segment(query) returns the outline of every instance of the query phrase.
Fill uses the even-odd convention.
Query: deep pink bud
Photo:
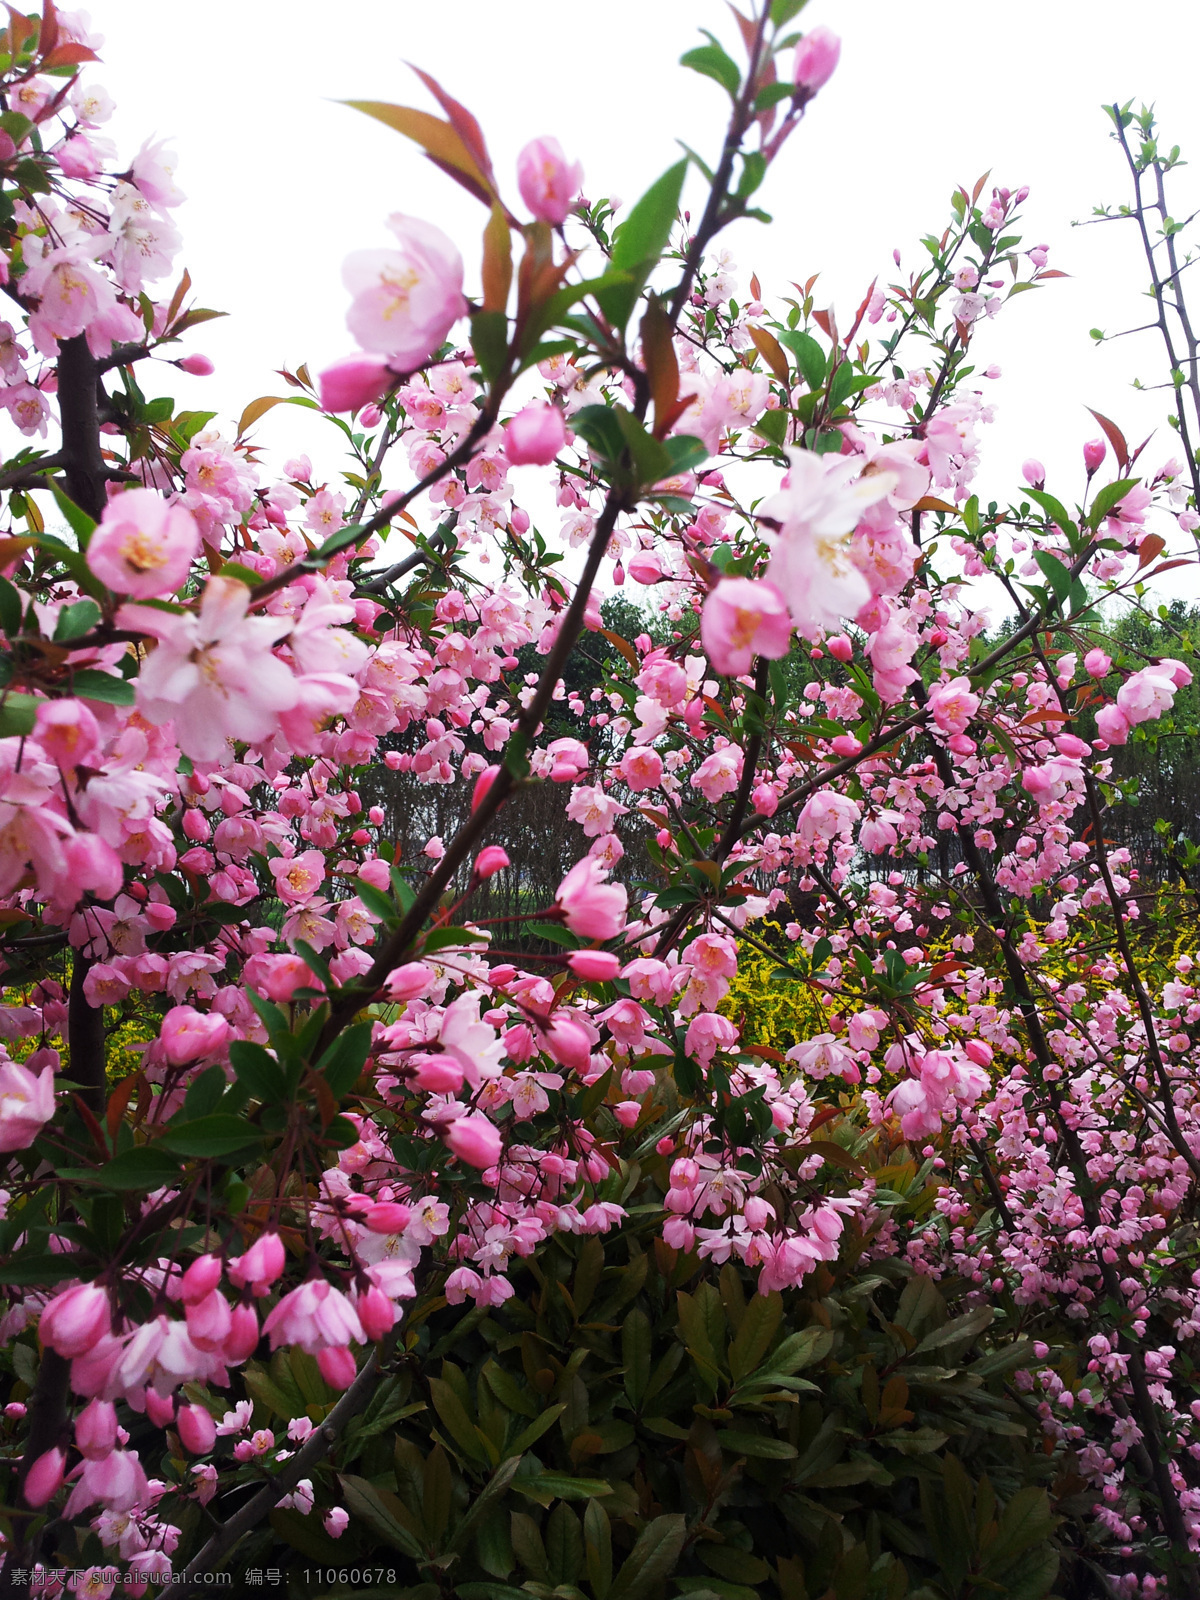
[[[660,581],[663,575],[661,565],[658,559],[652,552],[642,551],[632,556],[627,564],[628,575],[636,582],[643,585],[651,585]]]
[[[826,640],[826,646],[830,654],[840,662],[849,662],[853,656],[853,644],[849,637],[843,634],[838,634]]]
[[[403,1232],[411,1219],[411,1208],[399,1202],[381,1202],[373,1207],[364,1220],[369,1231],[382,1234],[395,1234]]]
[[[206,355],[195,353],[187,356],[176,363],[181,370],[195,376],[211,376],[215,369],[212,361]]]
[[[378,1286],[374,1285],[356,1298],[355,1307],[367,1339],[373,1341],[383,1338],[394,1325],[396,1312],[393,1303]]]
[[[471,810],[474,814],[486,798],[501,769],[498,765],[490,765],[479,774],[472,795]]]
[[[353,1354],[348,1347],[326,1347],[321,1348],[317,1353],[317,1363],[322,1376],[330,1387],[340,1391],[348,1388],[355,1378],[357,1369]]]
[[[8,163],[16,154],[16,145],[10,135],[5,132],[0,132],[0,163]]]
[[[1112,664],[1111,659],[1102,649],[1094,648],[1087,653],[1084,658],[1084,667],[1090,676],[1099,679],[1107,676],[1111,670]]]
[[[1030,458],[1023,463],[1022,473],[1027,483],[1032,487],[1039,490],[1043,487],[1045,479],[1045,469],[1042,463],[1034,458]]]
[[[318,376],[321,409],[331,412],[354,411],[367,404],[379,400],[388,390],[395,378],[383,356],[364,354],[357,354],[339,361]]]
[[[582,182],[582,167],[577,163],[568,163],[557,139],[546,137],[529,142],[520,153],[517,164],[519,189],[523,200],[535,218],[554,224],[562,224],[569,212]]]
[[[176,1419],[176,1424],[182,1445],[191,1454],[207,1454],[212,1448],[216,1439],[216,1422],[207,1408],[198,1404],[181,1406]]]
[[[38,1457],[27,1474],[23,1488],[23,1496],[27,1504],[36,1508],[43,1506],[54,1496],[63,1483],[65,1467],[65,1457],[62,1450],[55,1447]]]
[[[504,453],[514,466],[530,464],[545,465],[552,463],[564,445],[566,432],[562,414],[550,404],[532,404],[512,418],[504,433]]]
[[[188,1267],[182,1277],[182,1297],[185,1304],[194,1304],[200,1302],[219,1284],[223,1270],[221,1259],[217,1255],[209,1253],[199,1258]]]
[[[144,1390],[144,1403],[146,1415],[156,1427],[165,1428],[175,1420],[175,1401],[173,1395],[162,1396],[150,1386]]]
[[[621,963],[614,954],[604,951],[581,950],[572,953],[568,959],[568,965],[575,976],[587,981],[610,981],[618,975]]]
[[[204,813],[195,808],[190,808],[184,812],[182,822],[182,831],[187,838],[194,843],[205,843],[211,838],[211,825]]]
[[[117,1444],[117,1417],[115,1407],[111,1402],[95,1398],[76,1418],[74,1431],[76,1446],[85,1457],[91,1460],[103,1459],[115,1449]]]
[[[838,64],[841,46],[841,39],[828,28],[822,25],[811,29],[797,44],[793,64],[793,82],[810,96],[816,93],[831,77]]]
[[[385,992],[389,1000],[399,1003],[415,998],[425,993],[432,985],[434,975],[430,968],[420,962],[409,962],[395,969],[389,974],[385,984]]]
[[[1104,461],[1107,451],[1106,441],[1100,437],[1084,444],[1083,451],[1084,463],[1089,477],[1095,473]]]
[[[260,1336],[258,1320],[253,1307],[245,1304],[238,1304],[233,1307],[231,1318],[231,1330],[222,1347],[222,1353],[227,1361],[235,1365],[247,1360],[257,1347]]]
[[[476,859],[475,872],[481,880],[486,880],[510,865],[510,859],[506,851],[500,846],[492,845],[484,848]]]
[[[484,1115],[470,1114],[457,1120],[444,1132],[443,1138],[453,1153],[468,1164],[484,1169],[495,1164],[501,1152],[502,1140],[498,1130]]]

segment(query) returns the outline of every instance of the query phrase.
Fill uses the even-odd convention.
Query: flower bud
[[[558,225],[565,220],[578,193],[582,179],[582,166],[577,163],[568,163],[560,144],[555,138],[545,137],[532,141],[523,148],[517,161],[518,185],[523,200],[536,219]]]
[[[317,1363],[322,1376],[330,1387],[336,1390],[345,1390],[354,1381],[357,1369],[353,1354],[348,1347],[322,1347],[317,1354]]]
[[[180,1407],[176,1420],[180,1441],[185,1449],[191,1454],[200,1455],[210,1453],[216,1439],[216,1422],[207,1408],[197,1403]]]
[[[1029,458],[1022,464],[1022,473],[1027,483],[1035,489],[1041,490],[1045,480],[1045,469],[1042,463],[1034,458]]]
[[[394,1325],[396,1313],[393,1303],[378,1286],[373,1285],[357,1297],[355,1307],[367,1339],[373,1341],[383,1338]]]
[[[568,966],[575,976],[585,981],[610,981],[618,975],[621,964],[618,957],[609,952],[603,951],[580,950],[572,953],[568,958]]]
[[[1098,470],[1105,458],[1107,451],[1107,446],[1104,439],[1098,438],[1085,443],[1083,450],[1084,463],[1089,478]]]
[[[173,1395],[161,1396],[153,1387],[146,1386],[143,1395],[143,1401],[146,1415],[157,1428],[166,1428],[175,1420],[175,1401]]]
[[[380,1202],[371,1209],[364,1219],[366,1227],[372,1232],[382,1234],[397,1234],[403,1232],[411,1219],[411,1208],[400,1202]]]
[[[191,375],[202,377],[212,375],[215,369],[212,361],[205,355],[198,353],[193,353],[177,362],[178,367]]]
[[[100,1460],[112,1453],[117,1444],[117,1417],[115,1407],[111,1402],[96,1398],[76,1418],[74,1431],[76,1446],[88,1460]]]
[[[486,1117],[478,1114],[471,1114],[458,1119],[445,1130],[443,1137],[450,1150],[462,1160],[475,1167],[485,1169],[495,1164],[501,1154],[502,1140],[499,1131]]]
[[[797,44],[793,64],[792,81],[811,98],[829,79],[839,63],[841,39],[828,28],[822,25],[811,29]]]
[[[475,872],[482,882],[510,865],[510,859],[506,851],[501,846],[491,845],[481,851],[475,862]]]
[[[334,364],[318,376],[321,409],[330,412],[354,411],[381,398],[396,379],[385,358],[378,355],[356,354]]]
[[[55,1447],[38,1457],[30,1468],[23,1485],[23,1497],[28,1505],[38,1508],[47,1504],[64,1482],[65,1458],[62,1450]]]
[[[511,419],[505,431],[504,453],[513,465],[547,465],[554,460],[565,444],[566,431],[561,412],[549,404],[534,404],[527,407]]]
[[[248,1359],[258,1345],[260,1334],[257,1316],[252,1306],[239,1304],[232,1308],[230,1332],[222,1347],[222,1353],[228,1362],[236,1365]]]

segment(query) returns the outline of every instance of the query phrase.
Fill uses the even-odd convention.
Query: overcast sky
[[[172,136],[179,153],[178,182],[190,198],[177,214],[200,301],[232,315],[192,336],[217,364],[217,375],[202,382],[171,373],[170,393],[235,417],[247,399],[284,390],[272,369],[308,360],[314,369],[349,350],[340,264],[347,251],[389,242],[383,219],[397,209],[434,219],[456,239],[476,280],[482,208],[433,168],[407,140],[336,102],[365,97],[435,108],[404,62],[428,69],[480,117],[501,179],[511,181],[516,153],[530,137],[553,133],[585,165],[585,193],[633,200],[678,154],[676,139],[714,155],[727,103],[721,89],[676,65],[708,26],[736,53],[732,20],[719,0],[608,0],[593,6],[558,0],[360,0],[341,5],[305,0],[207,0],[199,10],[150,0],[94,0],[93,23],[107,38],[95,76],[119,101],[110,131],[125,154],[148,134]],[[1011,0],[1003,7],[970,7],[944,0],[813,0],[799,21],[832,26],[845,40],[841,64],[760,192],[775,225],[740,224],[727,236],[744,285],[756,270],[767,293],[819,271],[818,304],[833,301],[845,323],[872,277],[890,273],[892,248],[919,262],[918,236],[944,226],[951,190],[990,169],[996,182],[1031,185],[1025,240],[1051,246],[1050,264],[1073,275],[1018,300],[979,337],[980,359],[1000,363],[1004,377],[990,387],[1000,418],[987,437],[985,486],[1000,492],[1028,454],[1040,455],[1063,499],[1080,490],[1079,446],[1097,431],[1084,406],[1106,412],[1139,438],[1159,428],[1145,460],[1155,466],[1173,452],[1164,396],[1135,394],[1134,376],[1157,382],[1163,363],[1149,335],[1096,349],[1087,331],[1144,321],[1144,274],[1130,223],[1073,229],[1097,202],[1127,199],[1125,168],[1099,108],[1102,99],[1154,99],[1166,136],[1198,161],[1178,174],[1178,214],[1200,206],[1200,101],[1194,87],[1200,28],[1194,0],[1169,0],[1137,9],[1108,0]],[[280,407],[258,427],[269,448],[294,449],[302,413]]]

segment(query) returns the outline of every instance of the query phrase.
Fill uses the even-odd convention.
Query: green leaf
[[[23,613],[23,602],[19,592],[7,578],[0,577],[0,627],[7,636],[12,636],[20,631]]]
[[[396,1495],[376,1488],[366,1479],[350,1475],[340,1475],[339,1479],[346,1508],[393,1547],[419,1562],[424,1562],[426,1552],[421,1542],[410,1529],[411,1515]]]
[[[807,0],[772,0],[770,11],[770,21],[775,28],[781,28],[796,17],[807,4]]]
[[[365,537],[362,526],[358,524],[350,524],[337,530],[315,551],[306,559],[305,566],[322,566],[336,554],[350,545]]]
[[[55,643],[67,643],[90,632],[101,619],[101,609],[91,598],[81,600],[65,607],[59,612],[53,638]]]
[[[723,1448],[735,1454],[766,1459],[794,1459],[798,1453],[795,1447],[786,1441],[736,1430],[718,1429],[717,1437]]]
[[[82,698],[114,705],[133,705],[135,698],[134,684],[123,678],[98,669],[83,668],[74,670],[71,675],[71,688],[76,695]]]
[[[361,878],[356,878],[354,885],[355,893],[369,912],[382,920],[387,924],[393,924],[398,918],[398,909],[395,900],[387,893]]]
[[[243,1119],[226,1114],[217,1113],[178,1124],[169,1124],[156,1146],[187,1157],[206,1158],[222,1156],[251,1147],[262,1140],[261,1132]]]
[[[265,1102],[283,1102],[286,1097],[286,1089],[284,1075],[278,1063],[262,1045],[246,1041],[235,1041],[230,1047],[230,1060],[235,1072],[237,1081],[246,1085],[253,1097]]]
[[[97,524],[91,517],[62,491],[55,482],[50,481],[49,485],[59,510],[75,535],[81,552],[86,551],[88,544]]]
[[[516,1453],[521,1454],[530,1449],[535,1442],[554,1424],[566,1409],[565,1403],[558,1403],[546,1409],[513,1440],[510,1448]]]
[[[986,1551],[985,1569],[994,1572],[1002,1571],[1005,1565],[1024,1551],[1048,1538],[1053,1529],[1055,1521],[1046,1491],[1031,1485],[1018,1490],[1011,1498],[1001,1516],[997,1536]]]
[[[584,1514],[585,1558],[589,1582],[597,1600],[607,1600],[611,1588],[613,1567],[612,1560],[611,1526],[607,1514],[595,1499],[590,1499]]]
[[[617,413],[619,408],[598,404],[580,408],[571,418],[572,430],[587,443],[600,458],[616,463],[620,460],[625,448],[625,437]]]
[[[622,1327],[621,1340],[625,1393],[634,1408],[639,1407],[648,1387],[652,1352],[652,1331],[648,1316],[636,1307],[627,1314]]]
[[[597,299],[606,317],[618,328],[623,328],[631,314],[641,287],[662,255],[675,222],[688,163],[686,159],[669,168],[634,206],[625,221],[615,230],[611,263],[613,269],[630,273],[630,284],[597,291]]]
[[[174,1182],[179,1176],[179,1164],[161,1145],[161,1141],[153,1145],[142,1145],[126,1151],[114,1158],[93,1175],[93,1180],[113,1190],[143,1189],[149,1192]]]
[[[431,931],[424,939],[422,955],[427,956],[446,948],[458,948],[487,942],[487,936],[480,932],[462,927],[440,927]]]
[[[503,310],[479,311],[471,319],[471,345],[480,371],[486,382],[492,384],[503,370],[508,354],[508,318]]]
[[[740,73],[736,64],[716,42],[690,50],[680,58],[680,64],[719,83],[735,100],[740,87]]]
[[[708,459],[710,452],[701,439],[688,435],[674,435],[664,442],[670,461],[670,467],[665,476],[672,477],[685,472],[701,464]]]
[[[754,109],[756,113],[769,109],[784,100],[792,97],[795,92],[795,85],[789,82],[776,82],[765,86],[759,90],[755,98]]]
[[[371,1044],[372,1024],[364,1021],[344,1030],[325,1051],[317,1065],[336,1097],[346,1093],[362,1073]]]
[[[1067,535],[1072,536],[1077,532],[1075,525],[1062,503],[1048,493],[1027,487],[1023,492],[1040,505]]]
[[[512,1455],[498,1466],[483,1489],[472,1497],[469,1509],[456,1526],[447,1546],[448,1550],[462,1550],[474,1534],[479,1523],[486,1515],[494,1503],[504,1495],[522,1463],[522,1457],[519,1452]]]
[[[728,1360],[730,1371],[735,1379],[742,1377],[758,1368],[778,1331],[783,1309],[782,1298],[778,1293],[756,1294],[750,1299],[735,1337],[729,1349]]]
[[[430,1378],[428,1382],[435,1409],[454,1441],[471,1460],[482,1463],[489,1461],[488,1452],[478,1431],[468,1416],[461,1400],[448,1383],[440,1379]]]
[[[562,1473],[544,1472],[532,1477],[514,1479],[511,1486],[516,1492],[547,1506],[554,1498],[569,1499],[582,1499],[604,1497],[613,1492],[608,1481],[576,1477]]]
[[[825,353],[818,341],[810,335],[798,330],[780,330],[777,335],[780,342],[789,348],[796,357],[801,371],[810,389],[816,391],[824,385],[827,361]]]
[[[26,736],[32,733],[35,724],[36,710],[40,701],[35,697],[24,694],[10,692],[5,694],[0,704],[0,737]]]
[[[1060,603],[1065,601],[1071,592],[1072,580],[1070,572],[1058,558],[1048,552],[1038,551],[1033,554],[1037,565],[1049,581],[1057,599]]]
[[[778,448],[783,445],[791,418],[787,410],[780,408],[765,411],[753,426],[753,431]]]
[[[674,1570],[685,1541],[687,1528],[685,1516],[672,1514],[658,1517],[647,1524],[617,1574],[609,1592],[609,1600],[634,1600],[651,1590]]]
[[[1087,514],[1086,522],[1088,527],[1096,529],[1101,521],[1141,480],[1137,478],[1127,478],[1108,484],[1099,490]]]

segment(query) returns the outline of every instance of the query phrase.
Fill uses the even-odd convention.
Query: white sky
[[[93,76],[119,101],[110,132],[125,155],[150,133],[174,138],[187,203],[176,213],[200,302],[232,314],[191,337],[218,365],[215,377],[197,381],[171,371],[162,391],[233,418],[253,396],[287,391],[272,369],[308,360],[314,371],[350,349],[339,266],[347,251],[389,242],[383,219],[396,209],[432,218],[458,241],[474,281],[484,211],[397,134],[335,102],[354,97],[434,107],[404,61],[420,63],[479,116],[499,174],[515,197],[514,156],[530,137],[553,133],[585,166],[585,193],[634,199],[678,154],[677,137],[710,157],[717,150],[727,102],[720,88],[675,64],[709,26],[736,56],[733,21],[719,0],[607,0],[593,7],[552,0],[357,0],[341,6],[306,0],[206,0],[200,9],[147,0],[92,0],[93,24],[107,39]],[[998,361],[1004,378],[988,387],[1000,414],[987,436],[983,488],[1001,492],[1033,453],[1050,468],[1048,487],[1070,501],[1082,487],[1079,446],[1097,432],[1085,404],[1114,417],[1132,442],[1160,429],[1144,460],[1154,468],[1175,450],[1164,421],[1167,396],[1134,394],[1131,379],[1158,380],[1164,364],[1151,334],[1095,349],[1087,330],[1142,322],[1144,274],[1131,222],[1073,230],[1096,202],[1127,199],[1125,166],[1098,106],[1103,99],[1153,98],[1166,136],[1200,164],[1200,105],[1194,87],[1200,28],[1195,0],[1166,0],[1136,12],[1114,0],[1011,0],[1002,8],[928,0],[919,8],[889,0],[814,0],[798,22],[831,25],[844,39],[841,67],[785,150],[758,198],[776,224],[741,224],[728,235],[743,287],[756,270],[767,293],[820,270],[816,303],[834,302],[845,325],[874,274],[888,275],[894,245],[915,265],[920,234],[942,230],[952,189],[990,169],[996,182],[1031,185],[1025,241],[1051,245],[1050,264],[1073,274],[1017,301],[977,338],[979,366]],[[258,426],[259,440],[284,454],[315,441],[303,412],[280,407]],[[1177,209],[1200,206],[1200,168],[1177,175]],[[333,467],[337,439],[315,452]]]

